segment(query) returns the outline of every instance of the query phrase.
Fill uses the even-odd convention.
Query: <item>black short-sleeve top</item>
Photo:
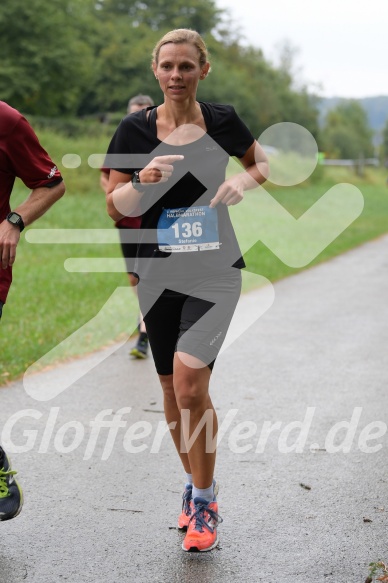
[[[244,264],[226,205],[221,203],[209,211],[209,203],[224,180],[230,155],[241,158],[252,145],[255,138],[230,105],[200,102],[207,132],[194,142],[177,146],[164,143],[157,138],[156,119],[156,107],[150,107],[129,115],[122,120],[115,133],[108,148],[107,162],[110,168],[129,174],[142,168],[156,156],[176,154],[184,155],[184,160],[175,163],[172,177],[165,183],[145,186],[145,193],[141,200],[141,226],[138,249],[138,259],[136,271],[141,279],[166,277],[168,279],[209,274],[232,267],[243,268]],[[163,235],[167,226],[171,234],[165,243]],[[179,217],[178,226],[172,226],[174,216]],[[206,237],[206,229],[211,230],[210,243]],[[155,230],[155,239],[150,234],[150,230]],[[216,221],[217,234],[212,233]]]

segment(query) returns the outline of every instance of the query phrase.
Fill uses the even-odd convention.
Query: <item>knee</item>
[[[176,399],[179,409],[188,409],[192,411],[198,408],[202,409],[207,399],[207,388],[194,377],[190,373],[174,381],[174,390]]]
[[[172,375],[167,375],[169,376],[160,376],[160,382],[162,387],[164,398],[166,401],[171,402],[175,402],[176,400],[173,381]]]

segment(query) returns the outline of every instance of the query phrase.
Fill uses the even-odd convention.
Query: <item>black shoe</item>
[[[14,476],[17,472],[11,469],[10,460],[4,451],[0,446],[0,521],[8,520],[16,517],[21,511],[23,503],[23,494],[21,489]]]
[[[137,358],[141,359],[145,359],[147,357],[148,353],[148,348],[149,344],[148,341],[148,337],[146,333],[142,332],[139,336],[136,346],[131,350],[129,354],[136,357]]]

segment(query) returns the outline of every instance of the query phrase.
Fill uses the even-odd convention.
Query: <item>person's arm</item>
[[[138,208],[141,199],[148,185],[158,183],[167,182],[174,170],[173,163],[184,159],[183,155],[166,155],[155,157],[146,167],[139,171],[140,183],[136,189],[131,183],[132,174],[123,173],[116,170],[110,170],[109,181],[106,195],[108,215],[116,222],[125,216],[130,216],[133,211]],[[144,184],[144,192],[142,190]]]
[[[13,171],[15,176],[19,177],[28,188],[32,191],[25,201],[12,210],[21,216],[25,226],[29,225],[47,211],[65,192],[65,187],[59,170],[41,145],[37,136],[31,126],[25,118],[21,117],[7,138],[5,153],[7,157],[9,166]],[[16,248],[20,238],[20,229],[5,219],[0,224],[0,262],[2,268],[6,268],[15,262]]]
[[[13,209],[13,210],[21,215],[25,226],[29,225],[39,218],[49,210],[53,204],[63,196],[65,192],[65,185],[63,180],[53,186],[39,187],[33,190],[32,191],[27,199],[17,207]]]
[[[226,180],[219,188],[216,194],[210,203],[210,207],[214,207],[220,202],[228,206],[237,204],[242,201],[244,191],[255,188],[267,180],[269,173],[268,159],[264,151],[258,142],[254,141],[250,148],[246,152],[243,157],[239,159],[245,170],[243,173],[239,173]]]
[[[65,186],[63,180],[61,182],[51,187],[39,187],[33,190],[25,201],[12,210],[21,216],[25,226],[29,225],[45,213],[58,199],[62,197],[65,191]],[[20,230],[18,226],[11,224],[8,220],[4,220],[0,225],[0,249],[1,267],[4,269],[14,264],[16,255],[16,248],[20,238]]]
[[[117,170],[111,170],[109,176],[108,184],[106,192],[107,211],[110,217],[116,222],[126,216],[130,216],[131,212],[138,206],[143,194],[140,192],[135,190],[131,183],[132,175],[116,171]]]
[[[108,186],[109,182],[109,172],[108,172],[103,169],[102,169],[100,173],[100,185],[105,194],[107,193]]]

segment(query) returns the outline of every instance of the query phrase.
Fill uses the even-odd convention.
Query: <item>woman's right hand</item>
[[[144,168],[139,172],[140,182],[142,184],[148,184],[166,182],[172,175],[174,168],[173,163],[184,159],[184,155],[164,155],[162,156],[157,156]]]

